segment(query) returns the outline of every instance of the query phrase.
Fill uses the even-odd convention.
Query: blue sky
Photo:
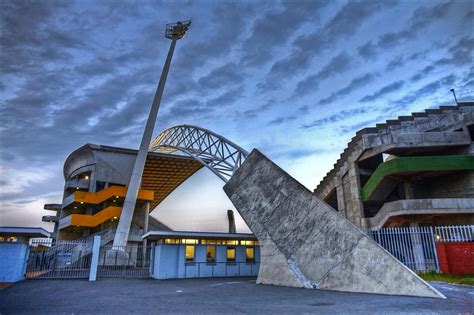
[[[262,1],[4,1],[0,3],[1,26],[0,131],[0,225],[49,226],[41,221],[43,203],[60,203],[63,183],[62,166],[68,153],[86,143],[137,148],[169,44],[163,35],[165,23],[191,18],[193,23],[188,35],[178,42],[154,135],[167,127],[184,123],[198,125],[221,134],[248,150],[258,148],[311,190],[315,188],[326,172],[330,170],[347,143],[358,129],[427,108],[454,103],[449,89],[455,87],[459,100],[474,100],[473,35],[474,8],[471,1]],[[233,207],[221,189],[223,182],[204,169],[188,181],[154,211],[155,216],[177,229],[226,230],[226,209]],[[245,225],[239,219],[238,230],[245,231]]]

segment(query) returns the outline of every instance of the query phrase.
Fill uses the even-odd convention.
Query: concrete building
[[[128,149],[90,144],[86,144],[70,154],[64,163],[64,172],[65,184],[62,204],[45,205],[45,209],[56,211],[55,215],[43,217],[44,222],[57,222],[54,229],[59,240],[91,239],[95,235],[101,235],[103,245],[113,241],[118,220],[121,210],[137,151]],[[150,216],[148,214],[178,186],[191,175],[201,168],[202,164],[189,157],[173,154],[149,152],[144,171],[142,183],[133,217],[131,230],[128,240],[132,242],[142,242],[141,236],[148,230],[170,230],[167,226]]]
[[[313,192],[353,223],[364,228],[410,226],[474,224],[474,103],[461,103],[455,106],[443,106],[391,120],[358,131],[335,164]]]

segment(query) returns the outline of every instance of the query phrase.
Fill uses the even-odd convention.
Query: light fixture
[[[84,204],[84,202],[80,202],[80,204]]]
[[[75,206],[74,209],[77,209],[77,206]]]
[[[113,202],[116,202],[116,200],[113,200]]]
[[[89,176],[87,175],[83,178],[85,178],[85,180],[89,180]]]
[[[113,216],[113,219],[117,219],[116,215],[114,218]]]
[[[76,187],[76,190],[80,189],[78,188],[80,187]]]
[[[116,196],[117,200],[119,197],[120,196]]]

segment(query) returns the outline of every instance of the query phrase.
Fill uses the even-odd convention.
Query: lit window
[[[165,242],[163,243],[168,244],[179,244],[179,240],[175,239],[165,239]]]
[[[249,262],[254,262],[255,256],[255,251],[254,247],[247,247],[246,250],[246,261]]]
[[[230,262],[235,262],[235,248],[233,247],[228,247],[227,249],[226,258],[227,256],[227,261]]]
[[[182,239],[182,244],[198,244],[198,240],[196,239]]]
[[[2,236],[0,236],[0,242],[4,242],[5,240],[6,239]]]
[[[207,246],[206,249],[206,262],[212,263],[215,262],[216,256],[216,247],[214,246]]]
[[[252,240],[241,240],[241,245],[256,245],[256,241]]]
[[[191,262],[194,261],[195,246],[191,245],[186,245],[185,250],[185,259],[187,262]]]

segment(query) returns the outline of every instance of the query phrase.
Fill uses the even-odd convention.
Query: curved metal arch
[[[241,165],[248,155],[248,152],[227,139],[209,130],[200,127],[189,125],[179,125],[167,129],[161,132],[152,142],[149,147],[149,151],[160,151],[160,148],[172,149],[168,151],[174,151],[178,150],[192,157],[201,163],[209,169],[226,183],[230,178]]]

